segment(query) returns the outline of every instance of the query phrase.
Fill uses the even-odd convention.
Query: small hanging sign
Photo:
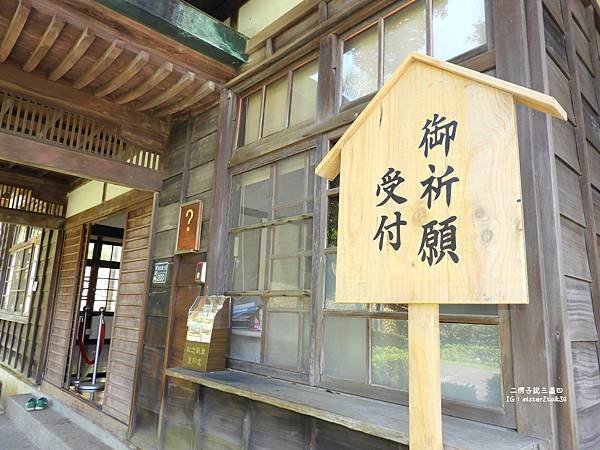
[[[180,206],[178,233],[175,253],[179,253],[196,252],[200,250],[201,227],[203,210],[203,202],[200,200],[196,200],[191,202],[185,203]]]

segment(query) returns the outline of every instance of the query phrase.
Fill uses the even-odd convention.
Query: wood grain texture
[[[408,352],[409,366],[409,441],[410,447],[416,450],[439,450],[443,449],[442,436],[440,358],[439,306],[435,304],[409,304],[408,309],[408,336],[409,348]]]
[[[203,374],[190,370],[178,368],[169,368],[166,373],[170,377],[181,378],[221,392],[232,394],[230,397],[238,402],[230,412],[232,416],[231,422],[224,422],[233,424],[244,411],[239,405],[245,398],[320,419],[321,420],[401,444],[408,444],[408,407],[352,395],[341,394],[318,388],[284,381],[273,378],[232,370]],[[540,440],[502,428],[490,426],[445,415],[443,419],[444,448],[450,450],[474,450],[488,447],[491,441],[494,445],[494,450],[513,450],[518,449],[537,450]],[[207,418],[205,426],[207,430],[217,430],[219,425]],[[219,406],[211,404],[215,408],[221,410]],[[222,420],[216,422],[223,426]]]
[[[528,303],[521,198],[520,175],[514,101],[511,94],[426,64],[415,64],[408,68],[377,106],[377,111],[365,117],[360,128],[347,140],[342,150],[336,291],[336,302],[363,303]],[[447,255],[437,264],[430,266],[419,256],[424,224],[434,220],[441,220],[456,215],[457,254],[461,260],[457,264]],[[427,159],[419,145],[423,134],[422,127],[434,112],[458,122],[456,135],[447,158],[443,148],[432,149]],[[422,197],[423,187],[420,182],[432,175],[427,164],[435,164],[438,177],[451,164],[460,180],[452,185],[452,201],[449,207],[443,196],[428,207]],[[381,251],[374,239],[382,214],[392,218],[398,210],[407,224],[401,228],[401,248],[396,252],[386,237]],[[400,170],[405,180],[395,192],[408,200],[399,206],[392,200],[379,207],[375,190],[390,166]],[[425,85],[428,89],[414,89]]]
[[[23,1],[19,0],[17,6],[1,44],[0,45],[0,63],[3,63],[9,56],[17,40],[18,39],[30,13],[31,9]]]
[[[124,70],[94,92],[94,95],[98,97],[104,97],[121,87],[137,74],[148,62],[150,56],[148,52],[140,51]]]
[[[62,77],[65,74],[78,62],[95,40],[95,33],[86,27],[82,32],[80,36],[62,60],[48,76],[49,81],[56,81]]]
[[[136,110],[143,111],[159,106],[174,98],[191,84],[195,79],[195,74],[192,72],[187,72],[182,74],[178,81],[166,90],[156,95],[151,98],[136,105]]]
[[[566,277],[565,284],[565,293],[569,323],[569,332],[571,341],[597,341],[598,337],[594,319],[594,313],[592,305],[591,290],[590,283],[569,277]]]
[[[143,302],[139,302],[138,297],[146,295],[146,268],[138,268],[137,262],[142,261],[146,263],[149,256],[149,241],[152,213],[152,199],[147,199],[137,205],[127,213],[127,222],[123,243],[123,250],[120,271],[119,290],[114,318],[110,353],[108,359],[107,378],[103,411],[124,422],[129,424],[135,373],[137,352],[125,354],[120,348],[125,347],[119,343],[131,343],[137,348],[143,315]]]
[[[168,76],[173,72],[173,64],[167,61],[162,64],[152,75],[127,92],[116,98],[115,103],[122,104],[128,103],[144,95],[164,80]]]
[[[28,59],[22,67],[25,72],[31,72],[37,67],[44,58],[58,37],[64,27],[65,23],[56,16],[53,16],[44,33],[38,44],[32,52]]]
[[[572,344],[572,351],[574,376],[577,411],[583,410],[595,405],[600,404],[600,369],[598,359],[594,342],[577,342]]]
[[[85,236],[85,231],[83,227],[77,226],[65,230],[63,249],[57,283],[58,290],[54,302],[53,318],[50,330],[45,380],[57,387],[62,387],[65,379],[65,374],[70,346],[71,329],[75,300],[78,292],[80,267],[79,257],[84,246]],[[74,251],[66,251],[70,245]]]
[[[215,91],[215,84],[211,81],[207,81],[195,93],[185,97],[173,104],[158,110],[154,113],[159,117],[177,113],[195,105]]]
[[[80,89],[86,86],[92,82],[108,68],[122,52],[124,47],[124,42],[116,38],[98,60],[91,66],[73,83],[73,88]]]

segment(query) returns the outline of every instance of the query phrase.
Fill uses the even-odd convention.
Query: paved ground
[[[0,414],[0,450],[39,450],[33,444],[16,426],[5,414]]]

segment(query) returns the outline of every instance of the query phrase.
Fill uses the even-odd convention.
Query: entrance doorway
[[[117,306],[124,231],[126,225],[127,217],[124,212],[90,225],[87,244],[85,265],[81,265],[84,271],[75,324],[75,337],[73,343],[71,361],[68,377],[70,381],[69,389],[86,399],[100,406],[103,404],[109,364],[109,354],[114,322],[114,316]]]

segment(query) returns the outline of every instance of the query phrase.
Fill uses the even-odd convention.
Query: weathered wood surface
[[[166,371],[168,376],[184,379],[214,389],[313,417],[358,431],[402,444],[408,444],[408,409],[402,406],[355,396],[330,392],[326,390],[236,371],[227,371],[204,374],[181,368],[171,368]],[[443,423],[444,449],[475,449],[486,448],[492,441],[496,450],[509,449],[536,449],[541,441],[504,429],[478,424],[472,421],[444,416]]]
[[[27,226],[32,226],[51,229],[59,229],[63,227],[64,223],[64,218],[57,216],[52,216],[46,214],[0,207],[0,222],[16,224]]]
[[[127,222],[124,235],[118,295],[113,325],[111,341],[111,347],[108,360],[106,387],[102,410],[125,423],[129,423],[135,374],[137,351],[133,352],[124,351],[125,343],[131,343],[137,348],[141,323],[143,319],[143,308],[147,293],[146,278],[146,269],[149,256],[149,247],[150,229],[152,214],[152,200],[149,198],[127,213]]]
[[[88,248],[84,244],[87,238],[85,227],[75,226],[65,230],[60,266],[57,285],[58,287],[53,307],[53,315],[48,344],[45,380],[57,387],[62,387],[66,377],[66,369],[71,347],[71,336],[74,319],[74,310],[81,279],[81,268],[83,251]]]
[[[58,145],[54,145],[6,133],[0,133],[0,159],[24,165],[29,165],[43,169],[90,179],[94,179],[107,182],[139,189],[153,191],[159,190],[162,184],[161,172],[151,169],[132,165],[82,152],[77,152]]]

